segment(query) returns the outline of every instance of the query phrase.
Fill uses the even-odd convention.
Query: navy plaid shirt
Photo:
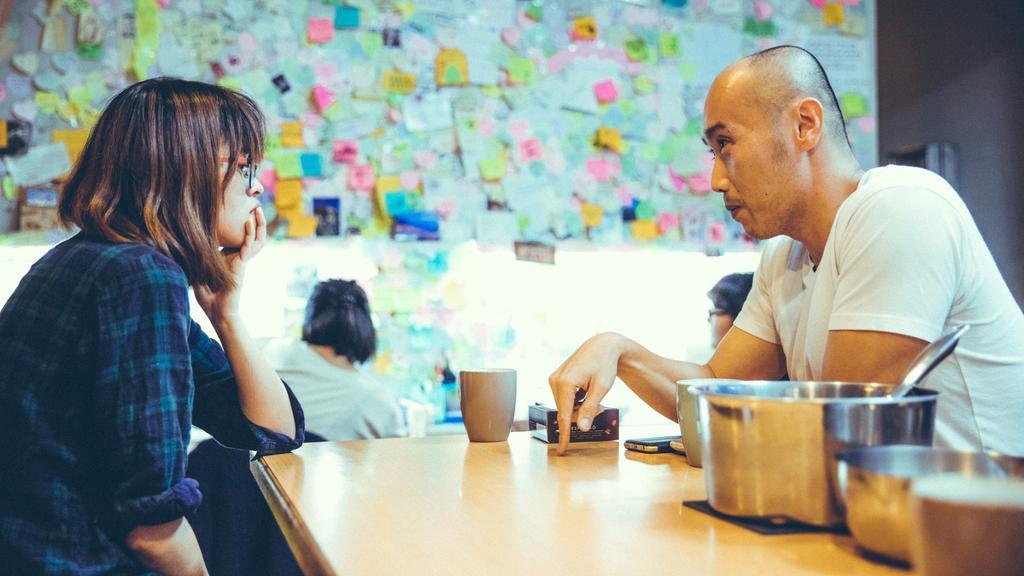
[[[146,572],[124,545],[124,538],[133,527],[168,522],[194,510],[202,500],[197,481],[184,477],[191,424],[196,424],[227,446],[255,450],[259,455],[291,451],[302,443],[304,426],[301,407],[288,389],[297,430],[296,440],[248,422],[241,410],[235,378],[222,348],[189,319],[188,282],[180,266],[148,245],[99,242],[80,234],[53,248],[30,269],[0,314],[0,436],[8,445],[0,467],[0,559],[10,573],[133,574]]]

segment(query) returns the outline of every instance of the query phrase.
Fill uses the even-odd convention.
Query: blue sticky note
[[[360,12],[358,8],[349,6],[337,6],[335,11],[334,26],[337,29],[354,28],[358,28],[360,24]]]
[[[323,177],[323,169],[321,157],[318,153],[304,153],[300,155],[300,160],[302,171],[304,177]]]
[[[390,192],[385,195],[385,209],[389,215],[394,216],[405,214],[411,211],[408,201],[408,196],[406,190],[399,190]]]

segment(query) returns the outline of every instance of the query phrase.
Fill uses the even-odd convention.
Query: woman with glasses
[[[206,569],[193,532],[183,517],[198,506],[202,497],[197,482],[185,476],[190,427],[194,422],[226,445],[266,454],[289,451],[303,443],[303,413],[293,395],[259,354],[238,314],[239,289],[247,263],[266,243],[266,226],[258,198],[263,188],[252,176],[263,153],[263,116],[249,97],[204,83],[161,78],[134,84],[116,95],[99,118],[61,193],[58,210],[63,224],[77,226],[81,232],[50,250],[30,270],[0,313],[0,367],[0,435],[12,448],[0,473],[0,554],[11,573],[204,573]],[[219,345],[190,320],[189,287],[218,335]]]

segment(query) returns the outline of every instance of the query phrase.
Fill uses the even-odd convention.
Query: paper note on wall
[[[844,24],[845,20],[845,14],[844,5],[838,2],[828,2],[823,6],[822,11],[823,22],[827,26],[840,26]]]
[[[292,179],[301,177],[303,174],[301,161],[299,155],[294,153],[281,153],[273,155],[272,160],[279,178],[284,179]]]
[[[85,129],[71,129],[67,130],[61,129],[56,129],[51,132],[51,137],[53,142],[62,142],[67,149],[70,160],[72,164],[77,161],[87,141],[89,134],[89,130]],[[4,138],[6,141],[6,133]]]
[[[7,169],[15,184],[19,186],[28,186],[45,183],[63,176],[71,169],[71,163],[66,146],[61,142],[32,146],[26,154],[20,157],[8,157],[4,159]]]
[[[867,116],[869,112],[867,99],[864,95],[857,93],[845,93],[840,98],[840,102],[843,113],[847,119]]]
[[[369,191],[373,189],[375,185],[375,176],[373,166],[369,164],[350,164],[348,172],[348,185],[349,189],[354,190]]]
[[[416,88],[416,76],[413,74],[395,71],[385,71],[382,76],[382,88],[386,91],[401,94],[411,94]]]
[[[309,18],[307,26],[307,38],[310,43],[323,43],[330,42],[334,36],[334,28],[331,19],[325,18]]]
[[[594,85],[594,93],[599,103],[606,104],[616,101],[618,97],[618,91],[614,81],[609,79],[598,83]]]
[[[303,124],[299,121],[289,121],[281,123],[281,145],[285,147],[294,148],[300,148],[304,146],[303,133]]]
[[[581,207],[581,213],[584,225],[589,228],[595,228],[601,225],[604,210],[600,205],[591,203],[584,203]]]
[[[301,206],[302,200],[302,189],[303,191],[302,181],[298,179],[290,179],[286,180],[279,180],[276,185],[274,204],[280,210],[285,210]]]
[[[660,235],[658,225],[655,221],[649,220],[637,220],[630,224],[632,235],[635,239],[644,241],[656,238]]]

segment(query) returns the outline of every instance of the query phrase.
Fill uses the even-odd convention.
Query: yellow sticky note
[[[389,175],[387,176],[378,176],[375,183],[375,189],[378,205],[387,217],[386,210],[387,204],[386,199],[386,195],[391,192],[397,191],[403,188],[400,175]]]
[[[302,181],[298,179],[278,180],[275,185],[275,206],[279,211],[284,210],[293,209],[301,206],[302,198]]]
[[[505,158],[500,156],[479,162],[478,168],[480,173],[481,179],[488,181],[496,181],[501,179],[505,176],[507,168]]]
[[[524,85],[532,83],[535,75],[535,66],[533,61],[529,58],[515,57],[510,57],[508,65],[509,82],[516,84]]]
[[[416,76],[413,74],[395,71],[388,71],[383,73],[382,80],[382,86],[385,91],[403,94],[408,94],[413,92],[416,87]]]
[[[289,122],[283,122],[281,126],[281,143],[282,147],[300,148],[304,146],[303,135],[303,127],[301,122],[297,121],[291,121]]]
[[[35,102],[40,112],[51,114],[55,113],[60,103],[60,98],[58,94],[52,92],[40,91],[35,93]]]
[[[290,238],[305,238],[315,236],[317,225],[317,221],[316,217],[300,214],[296,214],[288,219],[288,227],[285,235]]]
[[[634,238],[638,240],[650,240],[656,238],[660,235],[657,222],[653,220],[636,220],[631,223],[631,231]]]
[[[8,122],[5,120],[0,120],[0,148],[6,148],[8,145]]]
[[[827,2],[822,9],[823,21],[826,26],[840,26],[844,24],[845,20],[845,16],[844,5],[838,2]]]
[[[603,217],[603,209],[600,205],[589,203],[584,203],[581,208],[581,213],[584,225],[587,227],[592,228],[596,227],[600,225]]]
[[[594,141],[595,146],[620,153],[622,152],[622,140],[621,133],[618,129],[606,128],[598,128],[595,134]]]
[[[468,61],[466,55],[461,50],[454,48],[442,48],[435,59],[435,81],[438,86],[461,86],[469,83],[469,76]]]
[[[87,141],[89,135],[89,131],[85,129],[56,129],[51,132],[52,142],[62,142],[67,149],[69,157],[72,163],[76,162]]]

